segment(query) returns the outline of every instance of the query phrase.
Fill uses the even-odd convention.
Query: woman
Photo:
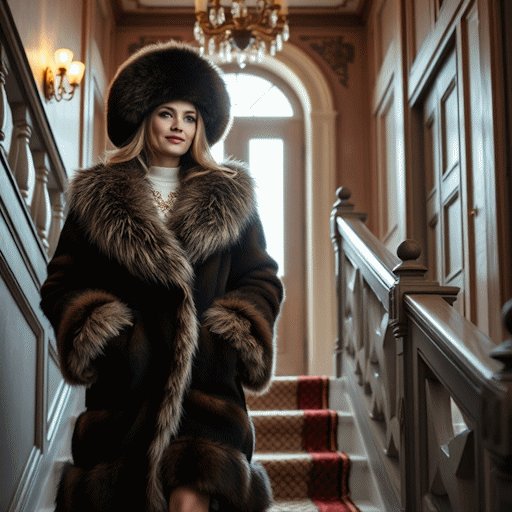
[[[230,104],[225,85],[216,67],[189,47],[172,42],[143,48],[122,65],[110,86],[107,105],[107,132],[116,148],[106,163],[78,172],[70,186],[69,213],[42,289],[42,308],[55,329],[63,375],[70,384],[86,385],[86,411],[77,419],[72,442],[73,463],[65,467],[57,495],[57,511],[192,511],[211,510],[255,512],[267,510],[272,499],[265,470],[253,460],[253,428],[245,407],[244,388],[260,393],[269,383],[273,369],[273,333],[282,297],[282,286],[276,275],[276,265],[266,252],[264,238],[255,203],[252,179],[243,165],[229,161],[224,167],[215,163],[207,149],[228,129]]]

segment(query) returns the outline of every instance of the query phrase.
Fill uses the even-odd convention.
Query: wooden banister
[[[331,219],[331,231],[336,257],[336,286],[338,293],[338,335],[335,354],[337,377],[343,377],[352,400],[364,440],[375,471],[386,510],[427,511],[443,510],[467,512],[485,510],[501,511],[512,510],[512,339],[498,347],[450,305],[456,300],[458,289],[426,279],[427,269],[419,261],[422,247],[413,240],[405,240],[397,250],[397,256],[391,254],[364,225],[366,214],[355,211],[348,189],[340,188]],[[508,330],[512,329],[512,301],[504,307],[503,314]]]

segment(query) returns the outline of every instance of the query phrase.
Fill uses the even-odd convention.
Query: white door
[[[247,162],[257,186],[259,210],[266,236],[268,253],[279,263],[279,272],[285,287],[286,299],[279,319],[277,335],[278,342],[276,368],[276,375],[299,375],[304,373],[306,356],[305,265],[304,207],[303,136],[302,121],[294,116],[293,108],[281,90],[266,80],[254,75],[227,75],[228,88],[232,98],[234,118],[233,126],[224,144],[224,155]],[[251,90],[251,80],[255,86]]]

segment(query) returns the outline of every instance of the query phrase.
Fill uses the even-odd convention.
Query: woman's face
[[[178,167],[180,163],[180,159],[189,149],[193,141],[196,132],[197,122],[197,112],[195,107],[191,103],[184,101],[173,101],[161,105],[151,114],[150,123],[151,146],[152,152],[150,159],[150,165],[164,167]]]

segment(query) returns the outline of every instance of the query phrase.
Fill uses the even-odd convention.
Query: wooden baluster
[[[48,234],[48,230],[50,225],[51,213],[50,200],[48,190],[49,160],[45,151],[36,151],[33,155],[36,173],[34,192],[31,207],[31,214],[37,229],[38,234],[47,253],[49,249]]]
[[[6,79],[8,73],[5,52],[1,44],[0,45],[0,150],[7,156],[12,133],[12,116],[5,89]]]
[[[49,248],[49,257],[52,256],[57,246],[59,238],[64,222],[64,215],[63,194],[58,190],[49,189],[49,193],[52,209],[52,214],[48,238]]]
[[[12,109],[14,128],[13,139],[9,155],[9,164],[15,176],[19,189],[27,204],[30,206],[35,178],[35,172],[32,155],[29,144],[32,133],[31,121],[27,106],[23,104],[16,104]]]

